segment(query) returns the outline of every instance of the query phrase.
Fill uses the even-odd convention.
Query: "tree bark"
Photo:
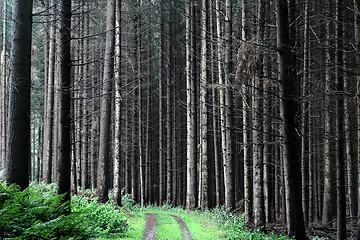
[[[7,94],[6,90],[7,88],[6,69],[7,51],[6,47],[7,43],[7,39],[6,35],[7,31],[7,0],[3,0],[3,18],[2,41],[1,64],[1,79],[0,92],[0,96],[2,96],[0,104],[0,120],[1,118],[0,127],[0,155],[1,163],[0,167],[1,169],[5,168],[6,164],[5,157],[6,159],[6,149],[7,151],[6,142],[6,137],[7,113],[6,105],[7,101]]]
[[[122,135],[121,126],[122,126],[121,121],[122,114],[121,109],[122,105],[121,86],[122,86],[121,81],[122,60],[121,55],[121,48],[122,40],[121,35],[122,31],[121,26],[121,8],[122,0],[116,0],[116,11],[115,16],[116,20],[115,25],[116,26],[115,33],[115,73],[114,77],[115,87],[115,116],[114,125],[115,123],[114,142],[114,194],[113,192],[114,201],[117,205],[121,206],[121,188],[122,190],[121,181],[121,160],[122,162],[121,153],[121,139]]]
[[[30,97],[31,75],[31,54],[32,20],[32,14],[33,0],[13,0],[13,14],[12,37],[11,64],[10,87],[7,126],[7,144],[6,142],[7,150],[6,154],[7,170],[7,183],[10,184],[14,183],[20,186],[21,190],[29,187],[29,173],[30,151],[31,142],[30,141]]]
[[[207,60],[208,62],[207,55],[207,19],[207,0],[202,0],[201,5],[201,52],[200,75],[200,107],[199,105],[200,111],[200,167],[201,175],[200,182],[200,195],[199,204],[201,208],[205,209],[208,205],[208,167],[208,141],[207,143],[208,128],[207,123],[208,123],[207,100]]]
[[[70,206],[70,194],[71,186],[70,182],[71,170],[71,100],[71,50],[71,27],[72,7],[71,0],[60,0],[61,5],[60,8],[61,13],[60,22],[60,41],[59,46],[60,68],[60,78],[58,84],[58,88],[60,91],[58,98],[59,98],[59,122],[60,122],[58,134],[59,134],[58,147],[57,169],[58,177],[58,185],[57,194],[65,194],[63,201],[67,202]]]
[[[196,148],[196,118],[195,93],[194,63],[194,5],[193,1],[189,0],[185,0],[186,33],[186,84],[187,106],[186,111],[187,119],[186,123],[187,131],[187,165],[186,188],[187,186],[186,195],[186,207],[189,209],[194,210],[196,206],[196,188],[197,176],[196,157],[197,153]]]
[[[115,44],[115,0],[107,0],[107,10],[106,33],[106,42],[104,60],[104,68],[103,85],[101,102],[100,125],[100,139],[98,165],[97,191],[98,199],[99,203],[104,203],[108,201],[109,180],[110,146],[110,134],[111,112],[111,103],[112,89],[114,66],[114,59],[113,59]]]
[[[289,23],[288,4],[286,0],[276,0],[277,7],[276,11],[277,15],[277,48],[279,63],[279,79],[281,91],[281,117],[283,121],[282,126],[283,144],[284,148],[283,152],[284,162],[285,186],[286,196],[286,206],[287,226],[288,236],[293,236],[297,239],[307,239],[304,223],[301,196],[301,168],[299,146],[301,143],[297,131],[297,122],[296,117],[299,107],[296,99],[298,95],[296,91],[296,66],[292,59]]]
[[[343,62],[343,45],[342,41],[343,35],[343,27],[342,23],[343,19],[343,13],[342,0],[336,0],[335,17],[335,34],[336,38],[335,43],[335,81],[337,94],[336,103],[336,178],[337,200],[337,239],[346,239],[346,204],[345,181],[345,166],[344,143],[345,136],[344,135],[344,83],[342,66]]]
[[[54,0],[54,7],[52,12],[53,16],[52,18],[52,22],[50,26],[49,39],[48,64],[48,68],[47,72],[48,74],[47,78],[46,91],[46,95],[44,119],[43,148],[43,178],[44,182],[48,184],[52,182],[53,148],[53,136],[54,116],[53,112],[54,108],[54,94],[55,62],[56,40],[56,25],[55,21],[56,11],[56,3]]]

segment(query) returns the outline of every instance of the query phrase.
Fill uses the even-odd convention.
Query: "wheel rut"
[[[188,228],[186,224],[182,219],[177,216],[173,215],[169,215],[172,217],[177,220],[177,221],[179,224],[183,232],[183,234],[184,240],[193,240],[193,238],[192,238]]]
[[[146,213],[146,227],[143,235],[142,240],[156,240],[156,232],[157,218],[155,214],[151,213]],[[186,240],[193,240],[193,239],[185,222],[179,217],[174,215],[169,215],[177,221],[179,225],[182,230],[183,234],[183,239]]]
[[[157,223],[157,219],[155,215],[155,214],[150,213],[146,213],[146,226],[144,234],[142,238],[142,240],[155,240],[156,238],[156,232],[155,227]]]

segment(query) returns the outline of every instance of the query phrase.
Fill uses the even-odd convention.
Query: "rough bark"
[[[46,96],[44,118],[43,148],[43,178],[44,182],[48,184],[52,182],[52,176],[53,154],[53,135],[54,117],[53,113],[54,107],[54,90],[55,68],[55,60],[56,42],[55,38],[56,36],[56,32],[55,15],[56,9],[54,6],[52,13],[53,14],[52,21],[53,21],[50,27],[49,38],[48,65],[47,63],[48,68],[47,72],[48,74],[47,78],[46,91]]]
[[[207,52],[208,48],[207,37],[207,0],[202,0],[201,5],[201,53],[200,76],[200,107],[199,105],[200,113],[200,170],[200,195],[199,204],[201,208],[205,209],[208,205],[208,190],[209,186],[208,179],[208,144],[207,140],[208,134],[208,121],[207,98],[207,80],[208,76],[207,71]]]
[[[277,15],[277,49],[279,65],[279,79],[281,91],[281,117],[283,121],[281,130],[283,139],[284,174],[285,178],[286,206],[287,228],[288,236],[295,236],[296,239],[307,239],[304,223],[301,196],[301,168],[299,147],[301,143],[297,131],[298,124],[296,118],[297,112],[299,108],[297,100],[298,94],[296,91],[296,66],[292,59],[289,23],[288,4],[286,0],[276,0],[277,7],[276,11]]]
[[[335,34],[336,38],[335,43],[335,80],[337,96],[336,101],[336,162],[336,172],[337,206],[337,239],[346,239],[346,214],[345,171],[344,138],[345,140],[344,129],[344,82],[342,65],[343,63],[343,27],[342,23],[343,19],[343,4],[342,0],[336,0],[335,21]]]
[[[57,194],[65,194],[64,200],[70,204],[70,194],[71,186],[70,182],[71,170],[71,100],[71,51],[70,53],[71,45],[71,19],[72,15],[71,8],[72,7],[71,0],[60,0],[60,10],[61,14],[60,21],[60,39],[59,48],[60,74],[57,88],[59,89],[59,121],[60,123],[58,133],[59,138],[58,143],[57,173],[58,175],[57,181],[58,185]]]
[[[6,127],[7,123],[6,116],[7,118],[6,101],[7,97],[6,91],[7,87],[6,81],[7,83],[6,74],[6,69],[7,51],[6,47],[7,43],[6,31],[7,27],[7,0],[3,0],[3,17],[2,22],[3,20],[2,36],[3,40],[2,41],[1,64],[1,77],[0,92],[0,96],[2,96],[0,106],[0,120],[1,118],[0,127],[0,155],[1,163],[0,168],[2,169],[5,167],[6,163],[5,159],[6,155]]]
[[[114,60],[113,58],[115,46],[115,0],[107,0],[107,10],[106,33],[106,42],[104,60],[104,70],[102,96],[101,101],[100,124],[100,139],[99,150],[98,167],[97,190],[98,200],[100,203],[104,203],[108,201],[109,180],[110,146],[110,134],[111,112],[111,103],[112,89],[114,66]]]
[[[196,120],[195,91],[194,64],[194,14],[193,16],[194,10],[194,3],[190,0],[186,0],[185,3],[186,31],[186,84],[187,106],[186,111],[187,119],[186,123],[187,131],[187,165],[186,188],[187,186],[186,195],[186,207],[193,210],[196,206],[196,184],[197,180],[196,169],[197,169],[196,164]]]
[[[121,127],[122,125],[121,120],[121,110],[122,104],[121,97],[121,70],[122,66],[121,49],[121,45],[122,41],[121,36],[121,4],[122,0],[116,0],[115,27],[116,25],[115,34],[115,72],[114,76],[115,88],[115,117],[114,122],[115,126],[114,133],[114,148],[113,146],[114,154],[114,191],[113,196],[115,204],[121,205],[121,188],[122,190],[121,181],[121,139],[122,135]]]
[[[6,160],[7,164],[7,174],[6,179],[8,184],[16,183],[22,190],[29,186],[30,141],[30,97],[31,75],[31,48],[32,26],[32,10],[33,0],[13,0],[12,30],[12,49],[10,54],[11,64],[10,87],[8,112],[7,127],[7,144]]]

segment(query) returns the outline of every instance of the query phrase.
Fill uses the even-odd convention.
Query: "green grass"
[[[164,205],[162,206],[148,206],[144,208],[140,208],[137,206],[135,210],[132,210],[133,217],[129,218],[128,222],[130,230],[126,232],[127,238],[124,239],[141,239],[145,228],[146,218],[145,213],[152,213],[156,215],[158,224],[155,226],[157,233],[156,237],[159,239],[183,239],[182,232],[179,225],[175,219],[170,216],[173,215],[180,217],[186,224],[193,239],[203,240],[230,239],[284,239],[288,239],[284,236],[278,235],[273,233],[265,234],[260,231],[255,231],[247,228],[243,216],[238,216],[230,212],[220,208],[209,211],[199,211],[201,210],[191,211],[185,210],[181,208],[173,208],[168,205]]]

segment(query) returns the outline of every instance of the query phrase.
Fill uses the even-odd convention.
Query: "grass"
[[[169,205],[157,206],[150,205],[143,208],[135,205],[135,209],[130,210],[132,215],[128,219],[129,228],[130,230],[125,233],[127,237],[124,239],[141,239],[145,229],[146,219],[146,213],[152,213],[156,215],[157,219],[156,229],[157,233],[156,237],[163,240],[170,239],[183,239],[182,235],[182,231],[179,225],[175,219],[170,216],[173,215],[180,217],[186,224],[193,239],[206,240],[210,239],[214,240],[219,239],[266,239],[270,240],[275,239],[288,239],[284,236],[271,233],[265,234],[260,231],[255,231],[247,228],[243,216],[238,216],[221,208],[217,208],[213,210],[205,211],[198,210],[194,211],[185,210],[181,207],[173,208]]]

